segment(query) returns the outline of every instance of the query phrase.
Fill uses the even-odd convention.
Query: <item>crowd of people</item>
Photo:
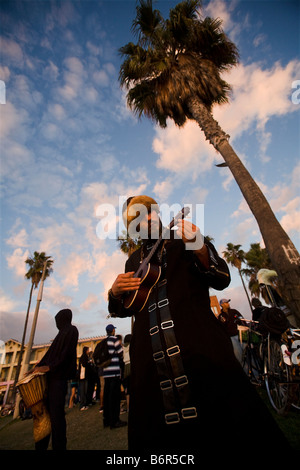
[[[112,359],[111,363],[105,367],[99,367],[94,359],[94,351],[90,350],[87,346],[83,346],[83,351],[78,364],[77,377],[69,381],[69,388],[66,401],[66,405],[71,408],[78,404],[79,410],[84,411],[88,410],[91,406],[98,404],[100,413],[103,413],[103,419],[104,427],[117,428],[128,424],[120,419],[120,413],[127,412],[129,408],[130,370],[130,364],[129,347],[131,335],[127,334],[123,340],[122,335],[116,335],[116,327],[110,323],[106,328],[108,346]]]
[[[78,363],[76,355],[78,339],[78,330],[72,323],[72,312],[69,308],[58,312],[55,319],[59,332],[46,353],[36,366],[29,373],[34,374],[41,373],[47,376],[47,393],[43,411],[38,420],[34,420],[34,427],[43,428],[48,413],[51,424],[46,435],[40,432],[35,440],[35,450],[47,450],[52,437],[52,450],[67,450],[67,435],[65,413],[65,407],[73,408],[77,404],[81,413],[99,402],[99,412],[103,414],[104,427],[117,428],[128,424],[120,419],[121,388],[125,397],[123,411],[128,411],[130,383],[130,370],[129,347],[131,335],[126,335],[123,344],[121,335],[115,336],[115,325],[109,324],[106,328],[109,353],[112,357],[111,363],[104,367],[97,367],[94,358],[94,351],[90,351],[88,347],[83,347],[83,351]]]

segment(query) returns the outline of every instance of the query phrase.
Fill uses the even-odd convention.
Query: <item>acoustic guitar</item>
[[[161,274],[161,266],[149,262],[157,250],[162,240],[168,231],[175,226],[180,219],[182,219],[188,215],[190,211],[189,207],[184,207],[163,231],[161,235],[152,248],[147,257],[143,260],[138,269],[134,274],[133,277],[137,278],[141,278],[141,283],[139,289],[131,292],[124,297],[124,307],[139,312],[143,309],[153,288],[157,283]]]

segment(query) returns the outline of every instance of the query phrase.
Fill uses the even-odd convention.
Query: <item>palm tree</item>
[[[229,138],[212,116],[213,105],[227,102],[231,86],[221,78],[221,73],[238,64],[238,52],[236,47],[226,36],[221,27],[221,19],[202,18],[198,12],[201,6],[201,0],[185,0],[170,10],[168,19],[164,20],[159,11],[152,8],[152,0],[141,0],[135,9],[137,13],[132,25],[133,32],[137,35],[137,44],[130,42],[121,48],[120,52],[125,59],[121,65],[119,78],[121,85],[127,87],[127,101],[132,110],[140,116],[144,115],[165,128],[170,117],[176,125],[181,126],[189,119],[195,119],[206,138],[223,157],[225,165],[229,167],[258,224],[273,266],[278,275],[286,302],[297,318],[300,326],[300,256],[292,242],[279,223],[265,197],[229,143]]]
[[[37,288],[41,280],[44,266],[44,263],[47,262],[45,274],[45,278],[50,276],[53,271],[52,267],[53,261],[50,256],[46,256],[45,252],[40,253],[35,251],[33,257],[30,257],[25,260],[25,263],[29,265],[29,269],[25,275],[25,278],[31,280],[31,285],[27,310],[24,327],[21,346],[16,372],[14,383],[14,388],[18,380],[20,372],[26,334],[27,326],[29,315],[32,297],[33,289]]]
[[[235,245],[231,243],[227,243],[227,250],[223,251],[224,257],[228,263],[237,268],[242,282],[243,287],[245,291],[250,307],[251,313],[252,311],[252,307],[250,299],[243,279],[241,266],[244,261],[245,263],[245,252],[241,249],[241,245]]]
[[[242,269],[242,274],[248,278],[248,287],[252,295],[256,297],[262,297],[267,304],[270,304],[270,299],[267,292],[265,288],[261,288],[261,287],[257,278],[257,274],[260,269],[274,270],[269,257],[268,253],[266,249],[261,247],[259,243],[254,243],[250,245],[250,250],[245,254],[245,258],[246,268]],[[277,283],[273,280],[273,286],[280,296],[282,296],[278,289]]]
[[[140,238],[132,239],[129,235],[124,229],[122,232],[122,236],[118,236],[119,246],[120,248],[123,253],[127,254],[129,258],[132,253],[142,245],[142,241]]]

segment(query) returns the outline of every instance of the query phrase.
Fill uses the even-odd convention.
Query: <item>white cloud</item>
[[[56,270],[54,274],[47,278],[45,281],[43,297],[43,301],[51,307],[54,306],[58,308],[70,307],[72,303],[73,299],[69,294],[66,294],[61,282],[60,282],[55,278]]]
[[[90,293],[87,297],[82,303],[79,308],[85,310],[89,310],[94,307],[99,303],[99,297],[92,293]]]
[[[283,181],[280,182],[269,189],[270,198],[271,204],[275,211],[284,211],[286,206],[292,201],[290,200],[295,200],[294,204],[298,202],[300,174],[300,162],[293,170],[291,175]]]
[[[26,229],[22,228],[21,228],[19,232],[14,234],[8,239],[6,241],[7,244],[16,247],[16,246],[19,247],[25,248],[23,247],[28,247],[28,235]]]
[[[155,165],[160,169],[168,170],[181,175],[192,175],[195,177],[200,173],[207,171],[211,168],[217,155],[213,147],[206,141],[204,136],[198,125],[193,121],[188,121],[183,128],[178,128],[173,122],[169,120],[167,129],[155,128],[156,136],[153,141],[153,151],[160,155]]]
[[[253,43],[255,47],[257,47],[261,45],[265,42],[267,36],[263,33],[259,34],[254,38]]]
[[[127,258],[125,254],[118,249],[109,254],[104,251],[98,253],[94,260],[94,264],[92,265],[92,269],[90,275],[95,282],[100,284],[101,283],[104,288],[101,292],[99,286],[99,297],[101,294],[103,302],[107,303],[107,293],[109,289],[112,285],[118,274],[123,273],[124,271],[124,266]]]
[[[11,135],[15,136],[16,129],[19,129],[24,126],[30,120],[28,114],[25,110],[21,108],[17,108],[11,103],[10,98],[7,91],[7,101],[5,105],[1,107],[1,112],[0,131],[1,139],[7,138]],[[3,147],[3,144],[0,145]]]
[[[110,85],[109,84],[110,80],[109,76],[105,70],[104,70],[95,71],[93,77],[97,85],[101,87]]]
[[[63,264],[60,267],[60,275],[63,281],[64,286],[78,287],[79,283],[79,277],[90,270],[91,262],[91,258],[89,253],[79,254],[73,251],[69,256],[65,256]]]
[[[49,60],[48,64],[45,68],[43,74],[45,78],[45,79],[55,81],[58,79],[59,73],[59,69],[57,65],[55,64],[50,60]],[[46,48],[46,43],[45,46]]]
[[[39,224],[34,224],[34,228],[33,232],[35,237],[34,242],[37,247],[37,251],[44,251],[47,255],[52,256],[53,251],[58,254],[61,247],[70,245],[75,243],[76,239],[74,227],[69,224],[65,222],[59,223],[54,221],[50,219],[45,222],[49,222],[44,226],[39,226]]]
[[[297,200],[297,204],[298,210],[294,209],[282,216],[280,220],[280,223],[285,231],[288,233],[294,234],[298,238],[298,242],[300,241],[299,237],[300,229],[300,202],[298,197]],[[295,199],[294,201],[291,201],[294,203]]]
[[[271,135],[266,129],[266,125],[271,117],[283,115],[297,111],[291,100],[291,84],[295,78],[300,75],[300,61],[293,60],[284,67],[277,63],[270,69],[263,70],[259,64],[240,65],[226,75],[226,79],[233,87],[233,96],[229,104],[216,107],[213,111],[213,115],[225,132],[231,135],[230,141],[234,148],[234,141],[245,132],[256,128],[255,136],[260,146],[260,157],[262,161],[268,162],[270,158],[267,154],[268,146],[271,141]],[[176,127],[169,119],[167,129],[155,128],[156,135],[153,140],[153,151],[159,155],[156,164],[159,169],[169,170],[173,173],[194,178],[210,169],[219,156],[212,146],[206,141],[203,133],[195,121],[189,121],[181,128]],[[232,177],[227,174],[223,187],[227,189]],[[163,187],[161,182],[155,190],[167,191],[166,181]],[[241,160],[245,160],[245,156],[241,155]]]
[[[248,65],[240,64],[224,75],[225,80],[232,85],[233,91],[233,95],[229,104],[218,107],[214,110],[214,116],[231,136],[233,138],[237,137],[252,125],[255,125],[259,131],[263,132],[266,124],[272,116],[281,116],[291,112],[295,112],[296,108],[291,101],[291,84],[296,77],[300,75],[300,61],[294,60],[289,62],[286,66],[282,66],[278,61],[275,65],[269,69],[262,69],[261,64],[255,63]]]
[[[13,252],[12,254],[8,254],[6,257],[8,268],[10,269],[14,272],[16,276],[20,277],[24,277],[27,271],[25,261],[30,255],[29,251],[27,248],[25,251],[21,248],[16,248]]]
[[[66,117],[66,112],[64,108],[61,104],[55,103],[50,103],[48,107],[49,113],[56,119],[54,120],[60,121],[64,120]]]
[[[23,53],[21,48],[19,44],[15,41],[11,39],[3,37],[0,37],[0,47],[3,58],[6,58],[6,60],[10,60],[11,62],[16,64],[20,66],[21,65],[23,64]]]
[[[165,201],[167,200],[174,189],[174,183],[173,179],[170,177],[163,180],[165,181],[160,181],[156,183],[153,190],[155,195],[157,195],[159,201]]]
[[[6,312],[11,312],[15,310],[17,306],[17,302],[9,297],[3,290],[4,289],[0,288],[0,299],[1,311]]]
[[[10,69],[6,66],[0,66],[0,79],[6,82],[8,81],[11,74]]]
[[[291,238],[296,237],[299,239],[300,227],[300,202],[299,191],[300,169],[300,164],[297,164],[291,174],[285,178],[285,181],[281,181],[270,188],[265,184],[258,182],[257,183],[268,201],[276,217],[284,229]],[[241,198],[238,208],[232,212],[231,217],[235,222],[235,231],[236,238],[242,245],[249,238],[255,239],[263,244],[257,224],[253,216],[249,217],[251,212],[247,203],[244,198]]]
[[[226,2],[222,0],[211,0],[204,8],[203,12],[205,16],[208,16],[214,18],[218,18],[222,19],[222,26],[224,30],[229,30],[233,28],[233,23],[231,19],[230,10],[231,10],[230,6],[230,2]]]
[[[218,18],[222,20],[222,27],[232,40],[234,41],[238,38],[239,34],[247,28],[248,24],[248,20],[247,16],[239,21],[239,23],[234,23],[231,17],[231,13],[234,9],[236,4],[235,0],[230,1],[218,0],[211,0],[208,4],[204,6],[203,11],[204,16],[208,16],[214,18]]]

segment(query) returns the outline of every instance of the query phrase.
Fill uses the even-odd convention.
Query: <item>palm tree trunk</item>
[[[196,99],[192,99],[189,104],[189,108],[192,115],[204,133],[206,138],[216,149],[221,154],[232,173],[245,199],[257,222],[267,250],[273,266],[277,273],[283,298],[289,308],[296,318],[297,326],[300,327],[300,256],[294,245],[276,218],[268,202],[260,189],[231,146],[228,141],[229,137],[221,128],[212,115],[204,105]]]
[[[22,339],[20,352],[19,356],[18,361],[13,387],[13,395],[12,393],[13,398],[13,402],[15,401],[16,385],[18,381],[19,378],[22,361],[24,351],[24,347],[26,334],[29,315],[32,297],[32,294],[34,285],[32,282],[31,286],[28,305],[27,310],[24,327]]]
[[[244,280],[242,276],[241,270],[240,269],[238,270],[241,280],[242,284],[246,294],[247,298],[250,308],[251,314],[252,312],[253,311],[251,302],[247,289],[245,285]]]

